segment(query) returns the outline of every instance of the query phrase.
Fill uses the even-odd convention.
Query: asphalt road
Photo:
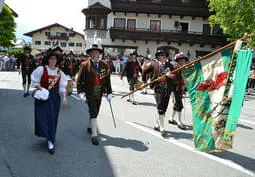
[[[162,138],[159,133],[154,131],[153,128],[157,115],[152,90],[149,90],[149,94],[143,95],[139,92],[135,93],[138,105],[133,105],[124,99],[119,98],[128,90],[127,80],[121,81],[118,76],[112,75],[112,83],[114,94],[112,102],[113,111],[116,119],[117,128],[114,128],[109,105],[104,97],[98,119],[99,125],[100,146],[94,146],[91,144],[90,137],[86,132],[86,128],[88,124],[88,106],[81,102],[75,94],[68,98],[68,106],[62,106],[60,111],[58,128],[56,140],[56,154],[52,156],[47,151],[47,144],[45,139],[34,136],[34,116],[33,118],[34,105],[32,97],[24,98],[21,85],[21,76],[16,72],[0,72],[0,177],[113,177],[207,177],[242,177],[255,176],[255,140],[254,136],[255,130],[255,96],[247,96],[243,107],[234,141],[233,149],[224,152],[212,153],[203,153],[194,150],[192,139],[191,118],[191,107],[188,99],[185,99],[185,111],[183,111],[184,121],[188,128],[186,131],[181,130],[176,127],[165,122],[165,126],[169,133],[169,138]],[[171,115],[172,105],[170,101],[167,117]]]

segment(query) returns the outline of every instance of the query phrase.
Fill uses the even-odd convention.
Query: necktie
[[[96,72],[98,71],[98,62],[95,62],[94,65]]]
[[[162,73],[164,70],[165,66],[166,65],[162,64],[160,69]]]

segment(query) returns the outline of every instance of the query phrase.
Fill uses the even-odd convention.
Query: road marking
[[[229,160],[223,159],[206,153],[194,150],[193,148],[185,144],[181,143],[176,140],[172,138],[171,137],[167,139],[162,137],[160,134],[154,131],[152,131],[146,128],[136,124],[132,122],[126,121],[125,123],[138,129],[148,133],[157,137],[163,140],[171,143],[187,150],[200,155],[208,158],[222,164],[234,169],[240,171],[249,175],[254,176],[255,174],[241,166],[241,165],[235,163]]]
[[[249,124],[255,125],[255,122],[242,119],[239,119],[240,122],[248,123]]]
[[[2,80],[10,73],[5,73],[0,79],[1,80]]]

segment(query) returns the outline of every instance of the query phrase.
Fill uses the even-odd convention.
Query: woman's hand
[[[66,93],[62,93],[62,103],[63,105],[67,105]]]
[[[38,89],[41,90],[43,88],[39,85],[35,87]]]

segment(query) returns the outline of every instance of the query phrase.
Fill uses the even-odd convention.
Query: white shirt
[[[40,66],[38,67],[32,72],[31,77],[31,85],[32,87],[36,87],[36,86],[40,85],[41,78],[43,74],[44,69],[43,66]],[[59,92],[61,93],[66,92],[67,80],[65,74],[61,71],[60,70],[61,75],[59,85]],[[48,75],[55,76],[57,76],[58,68],[53,69],[55,70],[50,69],[47,65],[46,68],[48,72]]]

